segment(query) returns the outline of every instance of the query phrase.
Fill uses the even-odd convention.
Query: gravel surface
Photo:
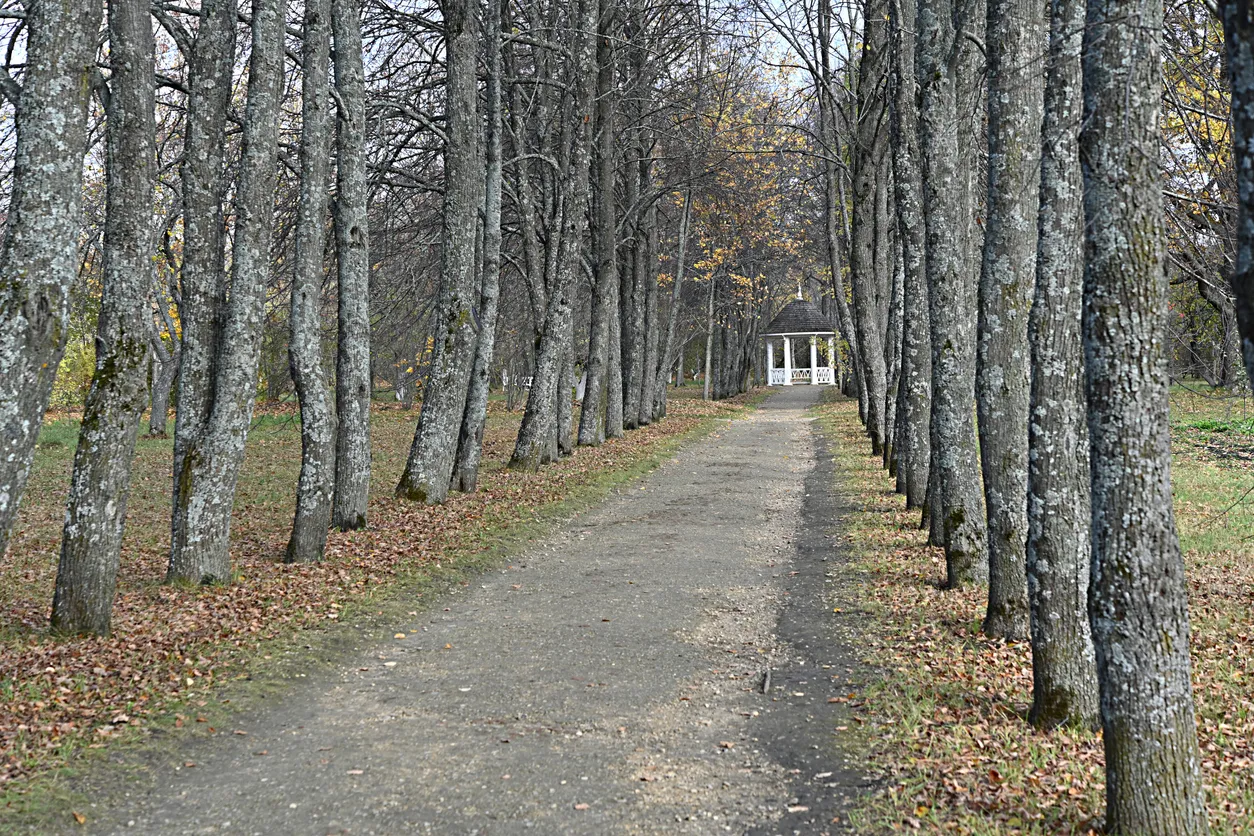
[[[846,693],[855,674],[849,637],[839,633],[824,593],[840,563],[833,546],[838,507],[832,492],[831,463],[806,411],[819,394],[816,386],[784,389],[756,411],[685,447],[675,458],[513,559],[508,568],[487,574],[394,630],[405,637],[363,642],[327,671],[315,671],[270,706],[235,718],[239,732],[181,743],[147,788],[136,788],[108,807],[94,810],[87,832],[175,834],[443,834],[826,833],[842,829],[842,807],[864,787],[862,775],[842,754],[842,706],[827,699]]]

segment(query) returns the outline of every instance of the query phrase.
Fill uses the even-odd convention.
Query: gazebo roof
[[[764,333],[765,336],[787,334],[834,333],[834,328],[815,303],[799,299],[796,299],[787,304],[771,322]]]

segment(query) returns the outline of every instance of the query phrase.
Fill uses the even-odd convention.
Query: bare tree
[[[181,331],[180,359],[173,452],[173,480],[172,541],[177,549],[193,535],[187,529],[189,508],[179,502],[189,452],[205,435],[212,410],[217,357],[225,300],[223,201],[227,190],[225,137],[235,58],[237,15],[236,0],[205,0],[188,62],[187,78],[188,94],[184,153],[181,170],[184,244],[178,302]]]
[[[17,145],[4,248],[0,258],[0,401],[0,554],[2,558],[28,476],[35,446],[65,344],[70,290],[77,277],[77,249],[87,113],[101,5],[91,0],[68,0],[62,3],[32,2],[26,6],[26,73],[19,93],[8,89],[8,95],[17,97],[16,121]]]
[[[321,315],[331,129],[329,109],[329,60],[331,29],[331,0],[305,0],[302,36],[302,120],[300,140],[300,190],[297,211],[293,284],[291,289],[289,353],[293,380],[299,398],[302,442],[302,456],[293,526],[285,555],[286,562],[319,562],[323,556],[331,517],[335,469],[336,416],[323,366]]]
[[[448,60],[445,172],[440,298],[434,332],[435,348],[423,397],[423,406],[404,473],[395,491],[398,497],[431,504],[444,502],[449,489],[476,348],[473,307],[477,301],[475,241],[485,171],[480,153],[477,82],[478,21],[476,15],[477,5],[467,0],[444,0],[442,7],[445,25]]]
[[[252,43],[240,176],[236,196],[236,220],[231,284],[213,382],[212,411],[205,432],[188,448],[175,499],[176,515],[184,524],[176,527],[167,580],[199,584],[228,582],[231,571],[229,544],[231,513],[248,431],[255,402],[257,375],[260,357],[263,295],[269,274],[278,142],[278,120],[283,72],[284,0],[253,0]]]
[[[947,586],[963,586],[986,577],[986,539],[978,457],[971,403],[975,387],[975,324],[973,314],[974,295],[961,244],[966,208],[962,203],[954,165],[958,158],[957,63],[953,58],[959,48],[957,40],[975,4],[965,0],[957,6],[949,0],[922,0],[918,6],[916,70],[921,87],[920,131],[924,171],[924,197],[932,356],[932,399],[931,438],[935,504],[931,510],[932,519],[939,527],[946,556]]]
[[[130,486],[131,463],[142,411],[146,403],[150,321],[147,304],[152,278],[153,233],[152,210],[155,179],[155,127],[154,40],[148,0],[112,0],[108,5],[109,63],[111,74],[104,91],[107,123],[107,203],[104,242],[104,273],[96,342],[95,372],[85,406],[73,467],[51,618],[54,632],[108,634]]]
[[[862,53],[858,64],[855,142],[851,152],[853,160],[853,196],[852,237],[849,267],[853,294],[853,311],[862,370],[867,396],[866,426],[874,455],[882,455],[887,433],[887,374],[884,332],[886,317],[881,315],[880,296],[887,297],[886,285],[881,282],[882,271],[892,266],[883,264],[886,251],[876,237],[878,190],[884,186],[887,147],[886,112],[883,101],[888,41],[886,0],[870,0],[863,16]]]
[[[485,38],[488,58],[486,160],[483,235],[482,273],[479,308],[479,330],[474,363],[460,435],[452,482],[453,489],[469,492],[476,490],[480,463],[498,315],[502,236],[501,222],[502,204],[502,110],[503,60],[501,52],[502,12],[495,2],[488,5]]]
[[[542,331],[537,349],[535,371],[526,409],[509,466],[516,469],[533,470],[557,457],[558,398],[570,400],[570,390],[562,391],[561,376],[569,347],[573,298],[577,271],[581,269],[581,253],[588,201],[591,130],[597,74],[586,70],[594,66],[598,11],[596,0],[581,0],[571,11],[568,85],[561,104],[558,171],[558,210],[555,225],[556,241],[550,244],[553,282],[547,292]]]
[[[331,12],[334,41],[335,88],[337,93],[337,187],[334,211],[337,266],[337,293],[336,416],[335,488],[331,524],[343,530],[361,529],[366,523],[371,470],[370,425],[371,380],[370,353],[369,223],[365,139],[365,101],[360,0],[332,0]]]
[[[619,356],[610,357],[612,320],[618,320],[619,284],[616,253],[615,150],[615,43],[617,19],[617,3],[605,2],[601,8],[596,51],[597,71],[596,130],[594,163],[596,168],[596,186],[593,204],[595,213],[592,224],[594,263],[594,279],[586,383],[578,434],[579,445],[597,446],[605,440],[609,367],[621,363]],[[617,394],[621,416],[621,382]]]
[[[891,5],[893,68],[892,124],[895,206],[904,269],[903,294],[902,365],[899,384],[902,390],[901,437],[898,441],[899,472],[904,478],[907,507],[921,508],[926,498],[930,452],[929,437],[931,386],[931,349],[927,281],[925,270],[925,227],[918,133],[917,81],[915,72],[914,39],[918,0],[894,0]]]

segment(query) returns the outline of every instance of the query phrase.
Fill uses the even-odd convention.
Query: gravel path
[[[509,568],[488,574],[420,616],[394,626],[405,638],[364,643],[326,673],[313,673],[275,705],[236,717],[241,734],[186,741],[152,786],[93,816],[89,832],[173,834],[443,834],[826,833],[843,827],[842,806],[859,791],[863,778],[841,755],[841,705],[826,702],[851,687],[850,639],[840,636],[822,590],[835,566],[830,460],[806,413],[818,389],[795,386],[778,393],[754,413],[683,449],[674,459],[516,558]]]

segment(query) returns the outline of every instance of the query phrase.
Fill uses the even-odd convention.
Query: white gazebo
[[[833,364],[835,356],[835,332],[816,304],[798,298],[785,306],[769,325],[765,334],[767,357],[768,385],[820,384],[831,385],[836,383]],[[797,366],[795,348],[803,341],[809,344],[808,365]],[[819,343],[821,339],[826,341],[826,365],[820,365]],[[776,344],[782,342],[782,354],[779,367],[776,366]]]

